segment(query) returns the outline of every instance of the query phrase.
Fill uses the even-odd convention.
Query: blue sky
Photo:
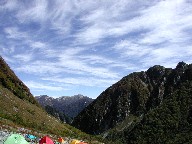
[[[154,65],[161,65],[167,67],[175,68],[178,62],[183,61],[187,63],[192,63],[192,2],[189,0],[102,0],[7,0],[0,0],[0,54],[6,61],[19,78],[29,87],[33,95],[41,95],[46,94],[53,97],[64,96],[71,96],[77,94],[82,94],[90,97],[95,98],[108,87],[132,72],[145,70]]]

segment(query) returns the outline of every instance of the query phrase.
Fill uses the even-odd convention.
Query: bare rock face
[[[162,104],[165,99],[171,96],[173,92],[174,92],[180,87],[183,82],[190,81],[192,80],[192,64],[188,65],[183,62],[179,62],[175,69],[167,68],[157,65],[150,68],[146,71],[139,72],[135,72],[126,76],[100,94],[100,96],[81,112],[73,121],[72,125],[81,130],[88,133],[93,134],[100,134],[114,127],[119,123],[130,117],[141,117],[146,114],[152,109],[157,107]]]

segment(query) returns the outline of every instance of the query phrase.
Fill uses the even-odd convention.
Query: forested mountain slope
[[[192,88],[192,64],[187,64],[183,62],[180,62],[175,69],[167,68],[157,65],[148,69],[147,71],[137,72],[131,74],[125,77],[107,89],[92,103],[86,108],[74,119],[73,124],[76,127],[88,133],[95,134],[99,134],[103,133],[106,138],[123,143],[183,143],[191,140],[192,138]]]

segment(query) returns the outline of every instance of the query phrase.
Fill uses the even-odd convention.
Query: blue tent
[[[32,142],[36,141],[37,137],[33,135],[29,134],[26,134],[25,137],[26,140],[30,142]]]
[[[37,137],[33,135],[29,134],[28,133],[25,137],[30,139],[31,140],[35,140]]]

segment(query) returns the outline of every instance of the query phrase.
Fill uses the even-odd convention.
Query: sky
[[[107,88],[118,81],[125,76],[133,72],[146,70],[150,67],[156,65],[161,65],[170,68],[175,68],[178,62],[192,63],[192,0],[93,0],[0,0],[0,54],[19,78],[29,87],[31,92],[34,96],[43,95],[48,95],[53,97],[66,96],[71,96],[79,94],[95,98]]]

